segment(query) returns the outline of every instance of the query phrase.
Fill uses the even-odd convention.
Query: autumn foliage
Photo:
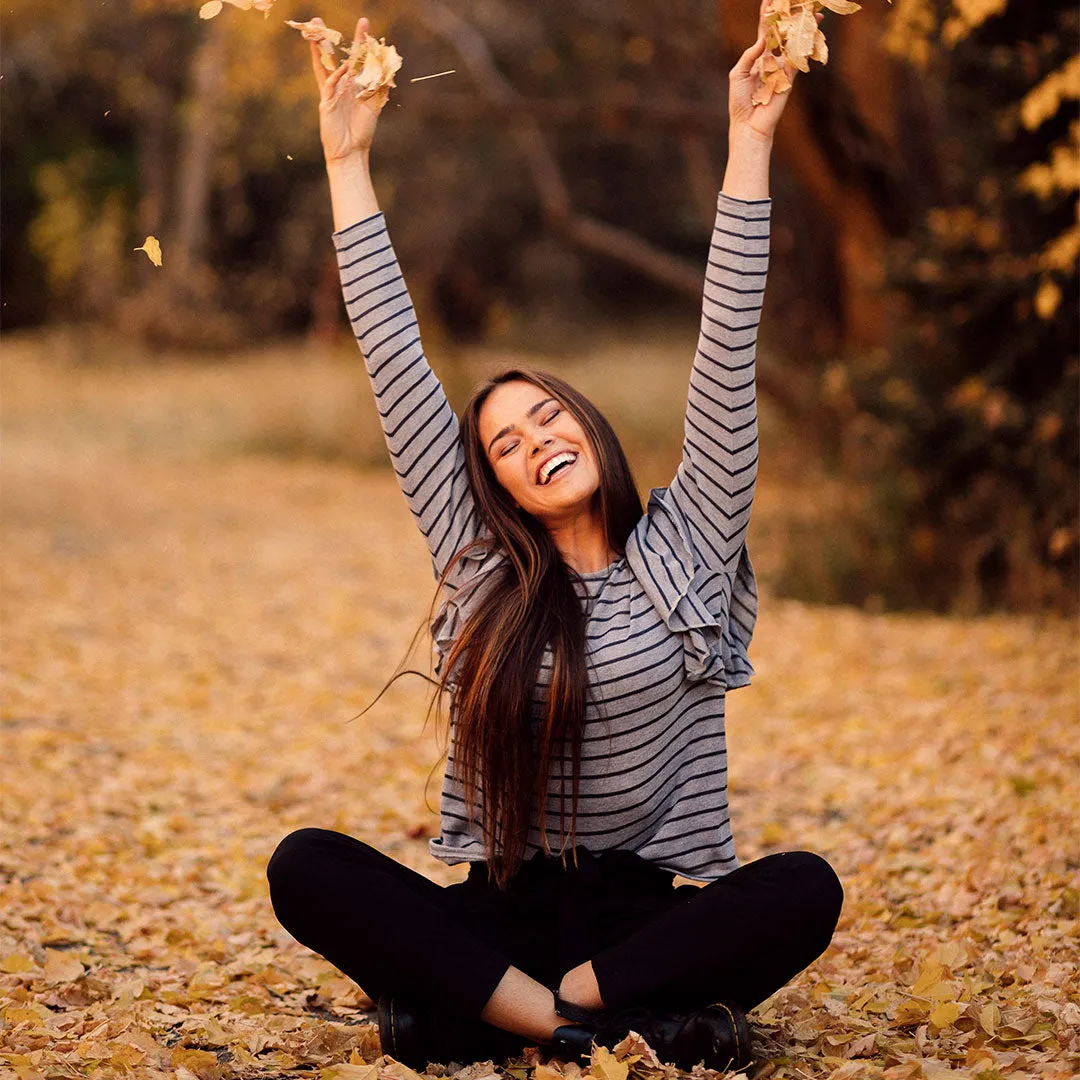
[[[792,533],[785,590],[804,598],[940,610],[1075,608],[1078,594],[1077,419],[1078,95],[1077,12],[1066,0],[867,0],[783,0],[768,15],[770,92],[781,91],[779,52],[804,71],[774,153],[775,238],[762,336],[761,394],[845,477],[851,496],[834,517]],[[552,353],[574,353],[586,333],[645,313],[683,325],[695,317],[711,209],[724,167],[726,73],[757,18],[736,0],[676,7],[648,3],[527,5],[508,0],[469,7],[465,30],[449,31],[445,0],[416,0],[371,11],[379,31],[408,57],[410,79],[399,79],[380,129],[375,177],[433,356],[481,338],[506,352],[540,343]],[[292,0],[210,0],[160,0],[80,5],[12,1],[7,10],[0,148],[4,167],[4,327],[92,319],[159,349],[175,345],[212,351],[309,331],[322,340],[347,333],[328,236],[330,224],[305,45],[284,21],[350,28],[358,11],[342,0],[301,8]],[[387,67],[370,83],[371,41],[353,45],[356,71],[382,99],[396,74]],[[162,267],[150,263],[148,236],[160,242]]]
[[[1075,52],[1080,16],[1072,5],[947,4],[910,0],[899,4],[891,44],[940,85],[943,144],[949,148],[933,202],[915,230],[892,245],[887,282],[905,298],[891,349],[851,355],[847,364],[832,365],[824,377],[828,397],[845,419],[848,461],[874,485],[869,503],[831,534],[837,555],[832,587],[856,602],[875,594],[892,607],[920,602],[944,609],[1036,609],[1054,606],[1075,611],[1080,587],[1080,486],[1077,482],[1080,363],[1080,215],[1080,124],[1074,104],[1080,93],[1080,61]]]

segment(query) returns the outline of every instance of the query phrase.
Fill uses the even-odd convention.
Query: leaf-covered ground
[[[305,824],[347,830],[443,883],[462,877],[425,853],[437,817],[425,806],[424,785],[440,751],[423,727],[426,690],[404,679],[361,719],[350,722],[397,665],[431,598],[430,566],[388,471],[265,458],[137,453],[96,437],[93,394],[61,424],[46,400],[13,395],[3,458],[3,709],[0,736],[0,1074],[30,1077],[356,1077],[362,1080],[410,1080],[408,1070],[381,1057],[368,1001],[357,987],[282,931],[269,906],[263,867],[281,836]],[[787,848],[810,848],[828,857],[846,885],[845,911],[827,954],[750,1015],[759,1039],[758,1077],[1074,1077],[1080,1070],[1078,825],[1080,780],[1076,629],[1070,622],[1007,617],[972,620],[885,616],[778,601],[766,595],[753,653],[758,678],[729,701],[732,815],[742,861]],[[591,1070],[604,1080],[660,1077],[647,1060],[602,1059]],[[514,1080],[554,1080],[533,1058],[512,1068]],[[462,1080],[480,1080],[501,1070],[463,1062]],[[756,529],[768,536],[767,476]]]

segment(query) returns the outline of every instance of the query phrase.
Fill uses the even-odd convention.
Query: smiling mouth
[[[539,471],[538,482],[541,486],[545,486],[555,478],[568,470],[577,460],[579,454],[572,452],[563,452],[556,455],[543,465]]]

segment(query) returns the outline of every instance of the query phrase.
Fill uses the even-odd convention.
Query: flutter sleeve
[[[720,193],[704,287],[701,328],[689,384],[682,459],[670,487],[652,490],[647,511],[628,543],[627,560],[671,629],[684,635],[687,675],[693,680],[715,680],[731,688],[747,684],[753,672],[747,653],[757,615],[757,587],[745,543],[759,462],[755,378],[756,344],[768,265],[771,200],[743,201]]]
[[[384,217],[381,212],[333,234],[347,312],[369,374],[381,425],[401,490],[430,551],[434,573],[439,577],[456,551],[479,536],[481,529],[466,473],[457,420],[440,383],[423,354],[415,312],[388,234]]]

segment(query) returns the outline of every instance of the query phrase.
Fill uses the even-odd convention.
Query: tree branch
[[[486,40],[472,25],[438,0],[418,0],[408,12],[429,31],[444,40],[455,50],[472,77],[477,92],[490,109],[508,116],[513,136],[527,162],[548,224],[557,232],[580,247],[627,265],[653,280],[700,303],[703,286],[702,269],[655,246],[625,230],[587,215],[575,212],[561,169],[539,126],[534,109],[498,69]],[[766,361],[758,364],[757,375],[759,390],[791,417],[802,417],[817,397],[812,395],[808,379],[770,370]],[[808,384],[797,388],[795,382]]]

